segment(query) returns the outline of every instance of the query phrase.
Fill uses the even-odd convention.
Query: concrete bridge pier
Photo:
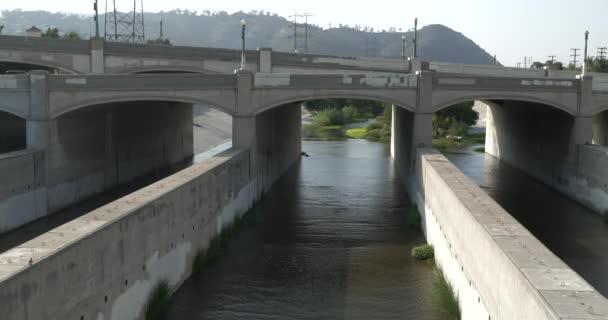
[[[254,202],[266,193],[272,186],[287,170],[301,158],[301,103],[297,102],[269,109],[258,114],[253,113],[257,109],[252,98],[253,74],[247,71],[237,71],[238,88],[237,99],[237,114],[233,116],[233,147],[250,150],[250,174],[249,181],[252,194],[251,198]]]

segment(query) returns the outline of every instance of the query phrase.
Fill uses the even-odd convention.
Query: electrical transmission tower
[[[300,52],[303,53],[309,53],[309,40],[311,36],[309,30],[308,18],[314,16],[309,13],[297,14],[299,13],[295,13],[289,17],[293,18],[291,27],[293,30],[293,35],[289,37],[293,39],[293,51],[296,53]],[[298,18],[303,18],[305,23],[298,23]],[[303,39],[303,41],[300,40]]]
[[[598,51],[598,56],[600,60],[604,60],[606,57],[607,52],[608,48],[606,47],[601,47],[597,49]]]
[[[531,64],[532,60],[532,57],[525,56],[523,57],[524,61],[524,68],[527,68],[528,66],[529,61]]]
[[[105,21],[105,38],[107,41],[136,43],[144,43],[145,41],[144,21],[143,0],[140,0],[138,9],[138,0],[133,0],[132,10],[125,12],[118,11],[116,4],[117,0],[106,0]],[[110,7],[107,2],[112,2]]]
[[[571,63],[575,68],[577,64],[577,57],[581,54],[578,54],[579,48],[572,48],[571,51],[573,51],[573,54],[569,56],[573,57],[573,61],[572,59]]]

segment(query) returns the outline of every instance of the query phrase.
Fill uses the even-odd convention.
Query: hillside
[[[290,36],[293,32],[289,21],[282,17],[264,12],[228,14],[224,12],[198,14],[194,12],[176,10],[162,13],[146,13],[146,38],[151,39],[159,37],[159,21],[163,18],[165,37],[169,38],[173,44],[180,45],[234,48],[240,47],[240,20],[244,18],[248,21],[247,32],[247,48],[252,49],[260,47],[271,47],[277,51],[293,51],[293,40]],[[343,26],[331,28],[322,28],[318,26],[309,26],[309,53],[349,56],[367,56],[393,58],[401,58],[402,32],[380,31],[366,28]],[[475,43],[462,34],[442,25],[428,25],[418,31],[419,42],[418,51],[419,57],[428,60],[459,63],[488,64],[493,62],[493,58]],[[6,25],[3,34],[23,34],[24,30],[35,24],[38,28],[56,27],[64,34],[74,30],[87,39],[94,31],[94,23],[90,16],[37,11],[3,10],[0,19],[0,24]],[[413,51],[413,31],[405,31],[408,57]],[[102,33],[105,19],[102,15],[100,19]]]

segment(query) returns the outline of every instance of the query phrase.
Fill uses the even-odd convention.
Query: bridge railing
[[[326,74],[318,74],[314,75],[300,74],[256,73],[254,79],[254,83],[255,87],[292,87],[305,89],[316,88],[328,89],[335,88],[379,88],[383,89],[390,88],[413,88],[417,87],[417,76],[412,74],[350,74],[346,75]]]
[[[590,74],[593,78],[593,90],[596,91],[608,91],[608,73],[590,73]]]
[[[430,62],[430,69],[438,72],[449,73],[455,73],[469,75],[477,75],[503,77],[540,77],[563,78],[574,79],[581,73],[577,71],[555,70],[548,70],[546,73],[544,69],[524,68],[517,68],[494,65],[454,64],[452,63]]]
[[[71,40],[63,39],[41,38],[34,37],[12,36],[0,36],[0,48],[4,49],[17,50],[40,51],[54,51],[63,52],[82,53],[86,54],[90,52],[90,44],[88,40]]]

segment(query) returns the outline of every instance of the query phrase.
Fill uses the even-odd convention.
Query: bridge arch
[[[0,106],[0,154],[26,149],[27,145],[26,128],[27,119],[23,116],[15,113]]]
[[[67,114],[80,110],[95,106],[119,103],[156,102],[182,103],[191,104],[197,104],[204,105],[232,116],[234,115],[234,105],[232,104],[211,99],[207,99],[199,97],[175,96],[160,95],[132,96],[118,96],[108,95],[108,96],[91,99],[82,100],[64,107],[59,111],[51,115],[52,119],[60,118]]]
[[[218,72],[206,69],[192,66],[151,66],[147,67],[137,66],[139,67],[134,67],[122,69],[117,71],[115,71],[119,73],[132,74],[160,73],[186,73],[211,74],[216,74],[220,72]]]
[[[19,64],[25,66],[29,66],[34,67],[23,71],[38,70],[42,69],[45,70],[54,69],[62,72],[68,74],[79,74],[82,73],[72,68],[59,63],[56,63],[52,61],[48,61],[27,59],[19,59],[7,57],[2,57],[0,60],[0,64]],[[37,69],[35,67],[42,67]]]
[[[358,93],[354,91],[352,92],[342,94],[338,93],[311,93],[291,96],[275,100],[270,101],[260,105],[260,106],[255,113],[257,115],[269,110],[285,105],[312,100],[327,99],[346,99],[367,100],[390,103],[411,112],[415,112],[415,92],[412,99],[401,99],[388,95],[364,93]]]
[[[452,97],[446,100],[437,102],[438,103],[433,102],[433,112],[437,112],[454,105],[465,102],[474,101],[486,101],[503,100],[534,103],[546,105],[560,110],[574,116],[576,115],[576,106],[570,107],[560,102],[537,97],[520,94],[487,94],[481,93],[479,94],[474,94]]]

